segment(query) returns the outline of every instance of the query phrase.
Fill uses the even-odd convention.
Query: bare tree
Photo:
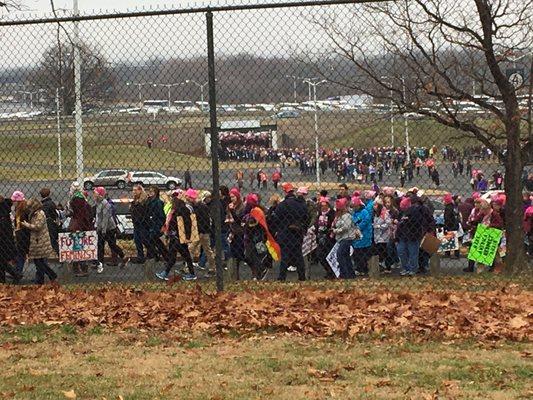
[[[342,86],[393,102],[400,113],[415,112],[427,116],[440,124],[455,128],[465,137],[473,138],[495,152],[499,151],[499,145],[504,144],[506,148],[505,156],[506,226],[508,249],[507,262],[509,270],[515,272],[525,270],[528,266],[523,247],[521,177],[524,166],[532,161],[531,112],[520,109],[518,94],[528,92],[526,82],[516,89],[508,80],[506,70],[520,57],[530,62],[533,41],[532,0],[477,0],[466,2],[450,0],[402,0],[402,1],[353,7],[349,13],[337,14],[325,13],[312,19],[326,33],[330,46],[317,57],[323,60],[320,72],[323,77]],[[470,101],[485,111],[485,118],[460,112],[454,105],[460,101]],[[338,60],[350,61],[354,71],[349,78],[335,70]]]
[[[50,102],[54,102],[58,90],[62,101],[64,113],[69,115],[74,109],[75,100],[74,85],[74,66],[73,47],[69,42],[54,46],[45,51],[40,65],[28,76],[28,83],[33,87],[45,90],[45,97]],[[84,44],[80,44],[81,66],[82,95],[85,104],[101,103],[114,97],[114,90],[115,76],[106,59],[97,51]]]

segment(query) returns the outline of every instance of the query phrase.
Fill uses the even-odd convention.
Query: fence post
[[[224,291],[224,282],[222,260],[221,204],[220,199],[219,184],[219,163],[218,156],[219,142],[217,122],[216,93],[215,59],[214,50],[213,17],[212,11],[208,10],[206,14],[207,42],[208,72],[209,100],[210,126],[210,145],[211,159],[212,181],[212,192],[211,214],[214,222],[215,230],[216,274],[216,285],[217,291]]]

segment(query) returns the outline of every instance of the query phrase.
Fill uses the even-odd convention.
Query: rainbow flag
[[[275,240],[268,228],[265,215],[263,211],[258,207],[254,207],[250,212],[250,216],[254,218],[262,227],[265,231],[267,238],[267,240],[265,244],[270,254],[274,261],[278,261],[281,260],[281,250],[279,244]]]

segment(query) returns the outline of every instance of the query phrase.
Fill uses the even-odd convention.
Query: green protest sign
[[[495,228],[490,228],[481,224],[477,227],[467,259],[472,260],[484,265],[492,265],[503,233],[503,231]]]

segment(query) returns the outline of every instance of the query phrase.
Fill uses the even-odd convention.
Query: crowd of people
[[[299,280],[305,280],[304,247],[310,248],[305,254],[323,267],[326,278],[349,279],[369,274],[369,258],[377,255],[381,273],[390,273],[394,267],[401,267],[400,275],[410,276],[428,271],[430,254],[420,247],[425,235],[436,235],[438,231],[455,232],[464,248],[469,246],[479,224],[504,230],[505,197],[501,192],[486,200],[477,191],[463,201],[459,195],[445,194],[442,199],[445,206],[443,221],[434,219],[432,202],[423,190],[413,187],[405,192],[389,187],[351,192],[347,183],[340,183],[336,194],[323,190],[312,197],[306,187],[295,187],[289,182],[280,183],[284,197],[275,192],[266,202],[258,192],[252,191],[245,195],[238,187],[220,186],[221,236],[224,267],[231,266],[238,276],[241,266],[245,264],[250,268],[253,279],[262,280],[279,260],[278,280],[286,280],[288,270],[296,270]],[[212,193],[191,188],[161,193],[157,187],[133,186],[130,210],[134,229],[135,257],[128,259],[117,241],[117,222],[113,204],[103,187],[95,187],[92,193],[86,193],[76,181],[70,187],[68,204],[64,208],[51,200],[49,188],[40,190],[41,199],[27,199],[21,191],[14,192],[10,198],[0,198],[0,280],[5,282],[7,273],[15,283],[21,280],[27,259],[32,259],[36,268],[35,283],[42,284],[47,276],[52,282],[58,278],[47,260],[58,255],[58,234],[66,217],[69,222],[66,230],[71,232],[96,230],[98,234],[97,258],[95,262],[73,262],[73,272],[80,277],[87,276],[92,265],[98,274],[104,271],[104,245],[108,245],[112,255],[110,264],[123,269],[127,264],[142,264],[149,260],[164,263],[164,268],[156,274],[157,278],[167,280],[172,276],[179,254],[185,265],[175,271],[183,280],[196,280],[199,269],[209,278],[215,271],[214,243],[215,233],[211,210]],[[533,238],[533,206],[529,195],[524,195],[524,228],[526,238]],[[476,264],[469,260],[464,272],[475,272]],[[461,257],[458,247],[443,256]],[[502,260],[497,256],[490,268]]]

